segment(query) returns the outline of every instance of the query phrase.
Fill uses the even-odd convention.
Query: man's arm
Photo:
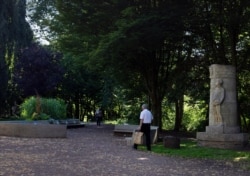
[[[138,130],[142,130],[141,129],[143,121],[143,119],[140,119],[140,121],[139,125]]]

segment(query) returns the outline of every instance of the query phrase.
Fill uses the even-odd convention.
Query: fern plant
[[[27,120],[46,120],[50,118],[57,119],[65,119],[66,117],[66,105],[63,101],[59,99],[47,98],[36,97],[32,96],[24,101],[21,105],[21,117]]]

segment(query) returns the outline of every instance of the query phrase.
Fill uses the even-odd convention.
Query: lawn
[[[163,143],[159,143],[152,145],[152,152],[168,156],[174,156],[186,158],[198,158],[203,159],[222,160],[228,162],[226,163],[231,163],[232,165],[236,165],[244,169],[250,170],[250,151],[242,151],[236,150],[220,149],[201,147],[197,146],[197,144],[195,140],[181,140],[180,149],[173,149],[164,147]],[[142,150],[146,150],[145,146],[141,146],[137,149]]]

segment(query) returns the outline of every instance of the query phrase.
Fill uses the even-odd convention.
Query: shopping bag
[[[133,140],[134,144],[143,144],[143,133],[144,132],[134,131],[133,136]]]

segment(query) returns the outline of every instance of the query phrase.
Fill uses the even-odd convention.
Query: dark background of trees
[[[68,117],[83,119],[92,117],[96,108],[101,107],[105,113],[105,118],[110,120],[124,118],[136,122],[142,102],[148,103],[154,115],[154,124],[162,127],[169,119],[167,111],[173,108],[175,117],[173,129],[177,131],[185,129],[185,104],[195,106],[199,101],[201,111],[205,110],[203,116],[205,122],[200,125],[205,127],[208,116],[209,86],[209,72],[208,67],[212,64],[227,64],[235,66],[237,70],[238,110],[239,114],[238,118],[244,132],[250,130],[250,106],[249,95],[250,91],[249,56],[250,2],[246,0],[183,0],[174,1],[170,0],[105,0],[101,1],[85,0],[27,0],[27,7],[25,0],[18,1],[12,0],[6,1],[0,0],[0,75],[1,81],[0,90],[0,113],[2,117],[8,118],[11,114],[11,107],[17,100],[19,104],[30,95],[37,93],[47,97],[56,97],[65,100],[68,105]],[[35,43],[39,38],[34,37],[29,24],[37,25],[35,32],[44,37],[51,43],[47,46]],[[36,55],[36,49],[41,53]],[[29,18],[29,23],[27,21],[27,14]]]

